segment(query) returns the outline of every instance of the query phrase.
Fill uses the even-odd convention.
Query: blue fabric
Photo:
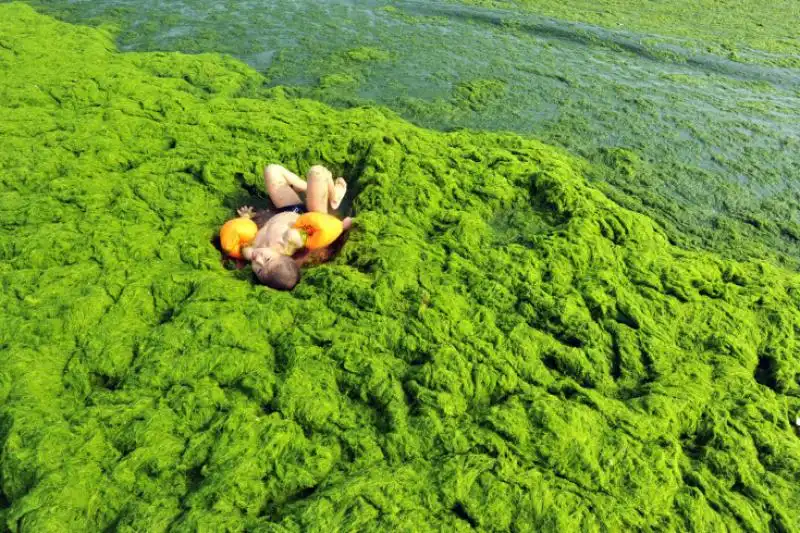
[[[306,205],[302,204],[295,204],[282,207],[276,209],[275,213],[292,212],[299,214],[303,214],[307,212]]]

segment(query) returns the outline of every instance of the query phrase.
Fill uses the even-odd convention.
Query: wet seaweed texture
[[[270,1],[160,0],[29,0],[36,8],[73,22],[117,25],[117,46],[126,51],[220,52],[233,55],[265,74],[268,85],[285,86],[289,96],[313,98],[337,107],[385,105],[417,125],[448,131],[460,128],[514,132],[560,146],[594,163],[586,176],[617,203],[655,219],[681,247],[712,251],[737,260],[770,258],[796,270],[800,264],[800,196],[797,185],[800,168],[800,74],[796,27],[800,27],[800,11],[796,0],[764,1],[612,0],[514,0],[401,0],[388,5],[382,0],[274,0]]]
[[[796,68],[800,66],[800,41],[793,37],[795,27],[800,16],[800,8],[789,0],[780,0],[766,4],[755,0],[744,0],[736,2],[719,2],[715,0],[672,0],[667,2],[604,0],[573,0],[566,2],[555,0],[451,0],[456,3],[498,7],[517,10],[526,10],[557,18],[608,27],[623,27],[637,31],[695,42],[698,47],[728,56],[737,61],[767,63]],[[760,54],[748,57],[739,53],[747,49],[759,50]]]
[[[587,164],[557,148],[511,134],[428,131],[375,107],[338,111],[312,101],[287,98],[281,89],[263,90],[263,77],[237,61],[214,55],[118,52],[104,31],[58,22],[20,4],[0,5],[0,284],[0,439],[0,521],[9,531],[68,531],[599,530],[798,531],[800,444],[793,421],[800,412],[798,348],[800,277],[767,262],[733,262],[712,254],[679,250],[653,220],[617,205],[585,180]],[[227,270],[211,242],[219,226],[241,202],[264,203],[259,174],[264,163],[278,161],[301,171],[316,162],[330,165],[354,184],[357,226],[337,261],[307,271],[301,285],[289,294],[254,285],[248,271]]]

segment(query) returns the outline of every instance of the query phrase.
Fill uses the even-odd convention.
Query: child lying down
[[[306,248],[307,238],[295,225],[303,214],[310,212],[327,214],[329,208],[336,210],[347,192],[347,184],[343,178],[334,179],[330,171],[324,167],[317,165],[310,168],[305,180],[280,165],[273,164],[266,167],[264,173],[266,188],[276,210],[256,213],[248,205],[238,210],[239,215],[253,218],[259,229],[252,243],[242,250],[242,256],[251,262],[253,271],[261,283],[278,290],[291,290],[300,280],[300,266],[312,262],[321,262],[329,258],[334,252],[330,246],[320,250],[310,250]],[[347,232],[353,221],[348,216],[342,222],[342,230]],[[304,204],[299,194],[304,192],[306,200]]]

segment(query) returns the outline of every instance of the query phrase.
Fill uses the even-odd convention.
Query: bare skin
[[[346,181],[340,177],[334,180],[330,170],[318,165],[309,168],[306,181],[282,166],[271,163],[264,171],[265,185],[271,200],[277,209],[303,203],[299,193],[305,192],[305,208],[310,212],[328,213],[328,209],[337,209],[348,190]],[[293,227],[300,215],[289,210],[271,217],[259,230],[251,246],[243,249],[243,256],[253,262],[253,268],[269,268],[271,262],[281,256],[292,256],[304,246],[301,233]],[[239,209],[239,216],[253,216],[253,208],[243,207]],[[342,220],[345,231],[349,229],[352,223],[351,217]]]
[[[265,168],[264,175],[266,188],[274,205],[279,208],[302,203],[299,193],[306,192],[306,206],[308,211],[324,213],[328,213],[329,206],[334,210],[338,208],[347,190],[346,181],[341,177],[334,179],[330,171],[321,165],[312,166],[307,173],[305,181],[281,165],[271,164]]]

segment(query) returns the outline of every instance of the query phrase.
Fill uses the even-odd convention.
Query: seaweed
[[[587,179],[593,166],[566,151],[520,135],[460,130],[446,133],[414,126],[383,107],[338,110],[264,86],[264,77],[240,62],[215,54],[119,53],[108,31],[63,23],[17,3],[0,5],[0,117],[0,349],[0,521],[11,531],[367,530],[690,529],[798,530],[800,443],[794,424],[799,412],[800,277],[768,261],[734,261],[708,251],[692,251],[673,245],[674,235],[651,218],[622,207]],[[246,271],[227,270],[211,241],[240,199],[258,200],[263,165],[281,161],[300,173],[315,162],[327,165],[353,182],[355,228],[336,261],[307,270],[297,290],[283,294],[255,284]],[[641,161],[622,150],[603,153],[627,180],[640,171]]]
[[[713,251],[735,260],[769,258],[795,270],[800,264],[800,251],[795,238],[800,201],[794,192],[800,159],[798,40],[790,37],[798,22],[796,5],[790,0],[775,2],[662,1],[444,0],[394,2],[390,7],[374,0],[354,3],[274,0],[268,9],[261,2],[190,0],[177,5],[151,0],[99,0],[91,2],[29,0],[34,7],[67,20],[112,27],[121,50],[231,53],[265,75],[266,86],[283,86],[288,96],[318,99],[336,107],[385,106],[418,125],[448,131],[463,128],[520,133],[557,145],[592,162],[589,178],[620,205],[649,216],[668,229],[674,242],[685,248]],[[634,178],[607,166],[609,151],[626,150],[639,160]]]

